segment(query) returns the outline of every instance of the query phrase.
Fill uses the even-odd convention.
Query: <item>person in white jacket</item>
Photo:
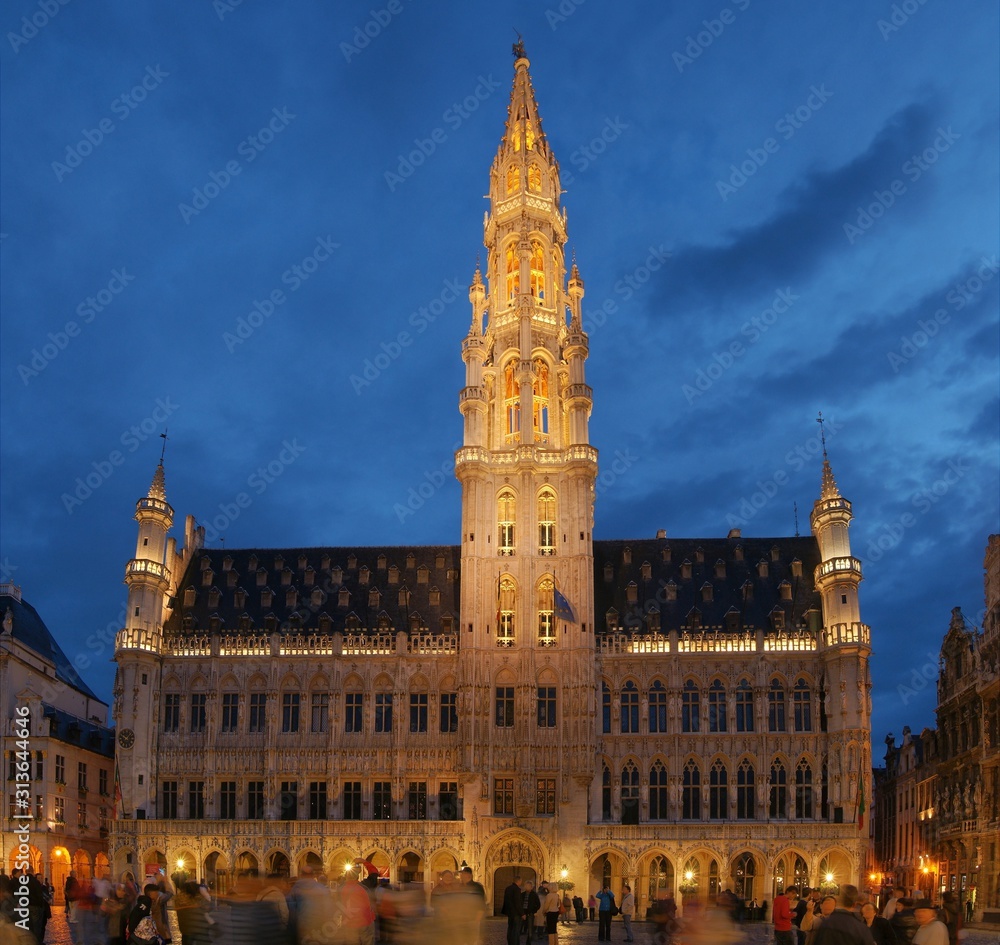
[[[625,937],[624,942],[629,943],[634,942],[632,926],[632,921],[635,911],[635,900],[630,885],[626,883],[623,886],[623,897],[619,907],[620,912],[623,922]]]

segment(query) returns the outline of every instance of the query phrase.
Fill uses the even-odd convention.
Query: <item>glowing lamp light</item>
[[[693,872],[689,870],[685,872],[685,880],[689,882],[693,879]]]
[[[834,879],[834,877],[832,873],[828,872],[825,876],[825,879],[827,883],[832,883]]]
[[[183,869],[184,867],[184,862],[183,858],[178,858],[176,862],[176,865],[178,869]]]
[[[928,874],[929,872],[929,868],[926,866],[925,865],[922,869],[922,871],[924,874]]]
[[[568,875],[568,871],[564,866],[561,871],[561,877],[564,881],[567,877]]]
[[[344,868],[345,872],[351,872],[353,868],[353,861],[346,861]]]

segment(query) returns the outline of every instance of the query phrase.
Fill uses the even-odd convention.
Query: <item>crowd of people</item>
[[[906,897],[904,889],[896,889],[881,911],[853,885],[842,885],[837,894],[823,894],[817,889],[799,889],[793,885],[776,896],[773,905],[773,919],[776,945],[902,945],[957,945],[962,924],[962,915],[954,892],[945,892],[939,907],[927,899]]]

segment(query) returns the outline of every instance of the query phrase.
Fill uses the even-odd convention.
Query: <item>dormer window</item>
[[[219,590],[213,586],[209,591],[208,596],[208,607],[213,610],[219,606],[220,599],[221,595]]]
[[[350,605],[350,591],[345,587],[339,590],[338,595],[338,607],[345,608]]]
[[[651,579],[651,565],[649,561],[644,561],[641,566],[641,575],[643,580],[647,581]]]
[[[686,580],[690,579],[692,575],[692,564],[690,560],[686,559],[682,562],[681,570],[682,578]]]
[[[780,551],[779,546],[775,545],[770,548],[770,556],[772,561],[777,562],[780,558]]]
[[[183,606],[186,608],[190,608],[194,607],[196,599],[196,589],[192,586],[185,588]]]
[[[672,580],[664,586],[664,589],[667,602],[675,602],[677,599],[677,584]]]
[[[631,548],[627,545],[622,552],[622,559],[623,565],[631,565],[632,555]]]
[[[331,570],[331,580],[333,584],[338,585],[343,584],[343,570],[338,566]]]
[[[354,570],[357,566],[357,557],[353,553],[348,556],[347,564],[348,570]]]
[[[777,607],[771,612],[771,617],[773,626],[776,631],[783,631],[785,628],[785,614],[783,610]]]
[[[211,564],[211,558],[207,555],[203,555],[200,560],[200,569],[204,571],[210,568]]]
[[[277,571],[281,571],[284,567],[285,562],[283,556],[279,554],[274,559],[274,569]]]
[[[235,571],[229,570],[226,574],[227,583],[227,587],[231,588],[235,587],[238,580],[239,574]]]
[[[661,560],[665,563],[670,563],[672,554],[671,549],[668,545],[661,549]]]
[[[323,554],[321,557],[321,570],[329,570],[331,563],[331,556],[328,554]]]
[[[306,554],[300,554],[298,557],[298,570],[305,570],[308,565],[308,560]]]
[[[744,559],[744,551],[742,545],[737,545],[734,551],[734,560],[741,563]]]
[[[696,563],[704,563],[704,550],[700,547],[696,549]]]
[[[721,558],[715,562],[715,577],[722,579],[726,577],[726,564]]]
[[[388,575],[388,580],[390,584],[398,584],[399,580],[400,572],[397,566],[394,565],[389,568]]]
[[[758,563],[757,568],[759,577],[767,578],[769,574],[769,567],[768,563],[765,559],[761,559]]]
[[[406,568],[411,571],[415,566],[415,556],[412,552],[407,554],[406,559]]]
[[[792,589],[791,584],[787,581],[782,581],[779,587],[780,596],[782,600],[792,600]]]
[[[345,618],[345,628],[349,630],[355,630],[360,629],[360,618],[353,612]]]
[[[417,569],[417,580],[418,584],[424,584],[428,583],[430,570],[426,566],[422,566]]]
[[[614,577],[614,569],[612,564],[608,563],[604,565],[604,578],[605,582],[609,582],[613,581]]]
[[[257,570],[258,566],[258,559],[256,555],[252,554],[248,561],[248,571],[253,572]]]
[[[619,614],[617,610],[611,607],[606,613],[606,627],[608,632],[615,632],[620,629]]]
[[[315,570],[311,567],[307,567],[304,572],[304,582],[306,586],[313,586],[315,581]]]
[[[713,587],[710,583],[706,582],[701,586],[701,595],[703,602],[711,602],[713,599]]]
[[[360,585],[367,585],[369,581],[370,572],[367,566],[362,566],[359,571],[358,576],[358,580]]]
[[[256,573],[256,583],[258,587],[263,587],[267,582],[267,573],[265,569],[258,569]]]
[[[211,569],[207,569],[202,572],[202,586],[208,586],[212,585],[214,578],[214,573]]]
[[[226,572],[231,571],[233,563],[233,559],[230,555],[226,555],[223,560],[223,571]]]
[[[234,593],[234,606],[238,609],[244,609],[247,595],[245,590],[239,587]]]
[[[442,554],[437,554],[435,558],[435,569],[443,569],[445,565],[445,556]]]
[[[791,563],[791,572],[794,577],[802,577],[802,563],[800,559],[796,558]]]
[[[693,632],[701,629],[702,625],[702,616],[701,611],[697,608],[692,608],[690,612],[688,613],[686,622],[688,630]]]
[[[269,588],[265,587],[261,592],[261,606],[269,609],[272,605],[273,599],[273,593]]]
[[[377,588],[373,588],[369,592],[368,603],[369,608],[376,608],[380,606],[380,601],[381,595]]]
[[[288,568],[284,568],[281,572],[281,584],[284,586],[289,586],[291,583],[293,572]]]
[[[753,601],[754,595],[753,584],[749,581],[747,581],[742,585],[741,590],[744,601]]]
[[[382,570],[386,568],[387,563],[387,559],[384,554],[380,554],[377,559],[377,569]]]
[[[404,586],[399,589],[397,597],[399,607],[408,608],[410,594],[409,590]]]
[[[429,589],[429,603],[431,607],[436,607],[440,606],[440,591],[436,586]]]
[[[725,625],[727,632],[738,632],[740,629],[740,613],[735,608],[731,608],[725,615]]]
[[[637,586],[635,582],[630,582],[626,589],[626,601],[630,604],[635,604],[637,601]]]
[[[658,632],[661,626],[659,609],[656,605],[651,603],[645,617],[646,628],[648,632]]]

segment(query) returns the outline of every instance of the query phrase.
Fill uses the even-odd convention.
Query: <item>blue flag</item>
[[[554,613],[557,618],[564,620],[568,622],[575,623],[576,619],[575,613],[571,605],[568,601],[558,589],[554,587],[553,591],[554,597]]]

